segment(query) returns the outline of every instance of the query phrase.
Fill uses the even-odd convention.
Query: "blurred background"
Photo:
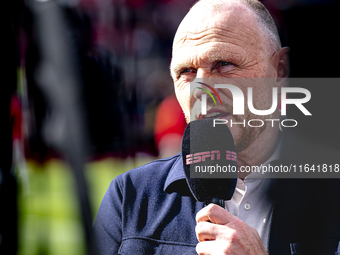
[[[1,69],[0,105],[0,254],[42,255],[47,254],[86,254],[88,249],[95,249],[91,241],[91,226],[103,196],[112,179],[117,175],[154,159],[175,154],[180,151],[182,135],[186,125],[182,112],[176,100],[169,71],[173,37],[180,22],[195,0],[12,0],[4,2],[2,21],[2,58],[5,64]],[[291,47],[291,77],[339,77],[339,46],[337,35],[339,2],[330,0],[265,0],[264,4],[272,14],[278,27],[283,45]],[[324,138],[339,149],[339,122],[337,117],[330,119],[323,114],[318,115],[326,119],[331,131]],[[335,109],[332,116],[337,116],[338,89],[326,99],[333,103]]]

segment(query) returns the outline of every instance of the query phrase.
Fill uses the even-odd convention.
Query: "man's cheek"
[[[194,120],[198,119],[200,114],[201,114],[201,101],[197,100],[193,101],[196,103],[190,103],[190,108],[189,106],[190,110],[189,111],[190,115],[190,119],[191,121]]]
[[[179,89],[175,84],[175,93],[178,101],[180,105],[184,112],[187,107],[186,105],[187,103],[187,98],[189,98],[189,95],[186,95],[183,91],[183,89]]]
[[[240,119],[231,118],[233,119],[231,120],[229,120],[227,124],[230,130],[232,135],[235,142],[236,144],[239,140],[242,134],[242,130],[244,129],[243,122],[244,121],[240,121]],[[234,124],[236,123],[243,123],[241,124]],[[233,125],[230,123],[234,123]]]

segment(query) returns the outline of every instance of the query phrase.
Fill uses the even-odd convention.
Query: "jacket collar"
[[[163,190],[166,191],[170,185],[177,181],[181,180],[185,180],[185,175],[183,167],[182,158],[183,157],[179,154],[178,154],[174,157],[178,157],[177,158],[171,168],[165,181],[164,187]]]

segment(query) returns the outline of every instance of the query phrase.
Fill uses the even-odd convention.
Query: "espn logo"
[[[221,156],[221,155],[219,150],[212,150],[214,151],[197,152],[199,153],[192,154],[188,154],[186,157],[186,165],[188,165],[206,161],[206,159],[210,159],[212,161],[216,160],[220,160]],[[226,150],[226,154],[225,159],[231,161],[237,161],[237,157],[236,152],[232,151]]]

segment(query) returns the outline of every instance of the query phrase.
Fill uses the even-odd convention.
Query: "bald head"
[[[262,3],[257,0],[200,0],[190,9],[193,11],[198,11],[202,10],[214,12],[223,12],[227,7],[241,5],[245,6],[251,10],[255,16],[257,23],[261,31],[267,38],[275,49],[278,50],[282,47],[281,44],[277,28],[274,21],[272,17],[266,8]]]

